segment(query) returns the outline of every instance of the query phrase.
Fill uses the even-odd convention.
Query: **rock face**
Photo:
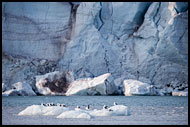
[[[136,80],[124,80],[125,93],[124,91],[125,96],[138,95],[151,95],[151,85],[150,85],[146,83],[141,82]]]
[[[116,91],[113,90],[115,90],[113,84],[110,84],[113,82],[109,82],[114,80],[111,80],[111,78],[110,73],[106,73],[106,74],[101,75],[92,79],[91,78],[79,79],[77,80],[72,83],[71,84],[68,89],[66,93],[67,96],[72,95],[107,95],[112,94]]]
[[[160,94],[167,95],[172,95],[172,91],[178,90],[182,91],[188,87],[188,28],[188,2],[80,2],[66,2],[40,3],[34,2],[30,3],[26,2],[19,3],[9,2],[2,3],[2,39],[3,52],[9,56],[14,56],[15,59],[19,57],[26,60],[29,66],[17,64],[7,60],[4,56],[3,61],[3,83],[8,86],[17,82],[26,80],[35,89],[35,82],[32,78],[36,75],[42,75],[56,70],[68,72],[69,70],[73,70],[73,75],[75,79],[88,77],[93,78],[106,73],[111,73],[115,85],[118,90],[117,94],[124,94],[123,80],[128,79],[138,80],[152,85],[157,88]],[[47,63],[51,63],[50,60],[54,62],[46,69],[42,64]],[[29,61],[37,61],[34,65]],[[10,71],[11,67],[14,71]],[[38,73],[42,70],[41,74]],[[16,65],[13,67],[9,66]]]
[[[12,89],[10,89],[2,93],[3,96],[13,96],[17,95],[22,96],[33,96],[37,94],[33,91],[31,86],[25,82],[19,82],[17,83],[16,83],[12,85]]]
[[[32,59],[16,58],[12,56],[7,55],[3,53],[2,58],[2,82],[3,82],[5,87],[7,90],[11,88],[12,86],[12,84],[19,82],[26,82],[31,85],[35,92],[37,91],[36,87],[35,86],[35,76],[38,75],[42,75],[50,72],[55,71],[56,63],[51,61],[42,60],[36,59]]]
[[[72,74],[72,72],[65,73],[57,71],[49,73],[48,73],[44,75],[36,76],[36,86],[38,90],[39,94],[46,95],[65,95],[65,91],[66,92],[68,87],[70,84],[70,83],[74,81]]]

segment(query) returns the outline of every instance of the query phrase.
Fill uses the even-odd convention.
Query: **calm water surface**
[[[106,124],[107,125],[111,124],[118,125],[148,125],[146,124],[155,125],[187,125],[188,123],[188,97],[161,96],[35,96],[29,97],[15,96],[9,97],[2,97],[2,125],[10,124],[21,125],[21,124],[28,125],[32,124],[33,125],[56,125],[54,124],[62,125],[66,125],[70,124],[74,125],[79,124],[85,125],[87,124],[98,125],[102,125]],[[17,114],[28,106],[35,104],[48,103],[52,103],[50,102],[57,103],[63,103],[73,109],[78,105],[83,109],[89,104],[91,105],[91,109],[101,109],[105,103],[105,105],[112,106],[114,101],[120,104],[125,105],[129,107],[130,112],[130,116],[116,116],[96,117],[89,120],[85,119],[59,119],[54,116],[18,116]]]

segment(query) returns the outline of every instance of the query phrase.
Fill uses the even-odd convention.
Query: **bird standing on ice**
[[[56,103],[58,104],[56,105],[61,107],[61,104],[60,103]]]
[[[86,110],[89,110],[90,106],[91,105],[87,105]]]
[[[66,107],[66,105],[64,104],[62,104],[62,107]]]
[[[108,109],[108,106],[104,105],[103,108],[104,109]]]
[[[78,106],[74,109],[76,110],[80,110],[80,106]]]
[[[54,106],[56,105],[52,102],[51,104],[50,102],[50,106]]]
[[[50,106],[50,103],[47,103],[46,106]]]
[[[117,105],[119,105],[115,102],[114,101],[114,106]]]
[[[42,103],[41,102],[41,106],[46,106],[46,104]]]
[[[114,111],[112,109],[108,109],[108,111]]]

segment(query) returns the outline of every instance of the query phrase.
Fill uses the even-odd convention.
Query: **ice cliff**
[[[109,72],[113,78],[119,94],[124,94],[124,85],[123,81],[129,79],[137,80],[152,85],[158,89],[164,91],[162,95],[172,95],[172,91],[183,91],[188,89],[188,9],[188,2],[42,2],[2,2],[2,75],[3,83],[6,89],[10,89],[12,84],[25,81],[31,85],[33,90],[37,92],[35,75],[43,75],[55,71],[61,71],[68,72],[72,70],[75,79],[82,78],[93,78]]]

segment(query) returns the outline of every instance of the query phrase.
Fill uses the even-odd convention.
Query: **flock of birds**
[[[41,103],[41,106],[49,107],[50,106],[55,106],[64,107],[68,107],[64,104],[56,103],[58,104],[50,103],[46,103],[48,104]],[[103,109],[107,109],[108,111],[112,111],[114,110],[110,109],[107,108],[109,107],[106,105],[105,106],[104,104]],[[84,108],[87,110],[91,109],[90,108],[90,105],[86,105],[88,106]],[[80,106],[78,106],[74,109],[76,110],[80,109]],[[119,105],[115,102],[114,101],[114,106],[117,105]]]
[[[55,118],[83,118],[88,119],[93,118],[99,116],[126,116],[130,115],[130,113],[127,106],[123,105],[118,105],[115,101],[114,104],[111,106],[103,105],[103,107],[102,109],[98,109],[91,107],[93,105],[87,105],[83,107],[79,106],[74,107],[74,111],[70,106],[64,104],[56,103],[58,104],[50,103],[46,103],[48,104],[42,103],[40,104],[42,105],[32,105],[27,107],[22,111],[18,113],[19,116],[26,115],[42,115],[46,116],[49,115],[53,115],[57,117]]]

